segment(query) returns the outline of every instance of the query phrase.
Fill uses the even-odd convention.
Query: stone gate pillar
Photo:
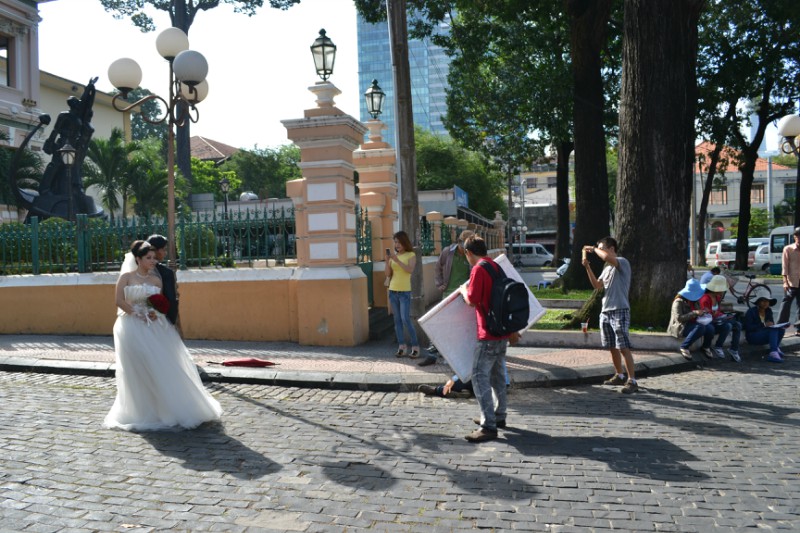
[[[295,205],[296,239],[298,266],[292,280],[296,290],[296,325],[298,342],[310,345],[355,345],[367,340],[369,331],[366,277],[357,265],[355,198],[353,152],[359,145],[367,129],[359,121],[336,108],[333,98],[341,92],[330,82],[320,82],[308,89],[317,97],[317,107],[304,111],[304,118],[284,120],[288,138],[300,148],[302,179],[287,181],[287,193]]]
[[[372,224],[373,261],[383,261],[385,248],[393,247],[392,235],[397,231],[399,217],[398,190],[396,171],[396,151],[381,139],[381,131],[385,126],[381,121],[373,119],[366,123],[370,133],[368,139],[353,155],[353,161],[359,176],[359,190],[362,206],[367,210],[369,219]]]

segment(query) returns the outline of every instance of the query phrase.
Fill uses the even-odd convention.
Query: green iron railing
[[[0,224],[0,274],[31,274],[69,272],[117,271],[131,242],[156,234],[168,235],[166,220],[159,217],[138,217],[111,222],[79,215],[75,223],[55,218],[39,221],[37,217],[32,217],[30,224],[12,223]],[[273,260],[275,264],[284,264],[286,258],[296,258],[294,209],[273,209],[238,211],[230,213],[228,217],[219,217],[215,213],[180,216],[175,227],[180,268],[214,266],[230,266],[239,261]]]

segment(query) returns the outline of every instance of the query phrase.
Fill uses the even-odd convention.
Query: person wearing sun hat
[[[727,279],[721,275],[714,275],[704,288],[706,292],[699,300],[700,308],[711,315],[713,328],[718,335],[713,352],[710,348],[702,350],[708,359],[716,357],[722,359],[726,358],[723,345],[729,334],[731,334],[731,345],[728,351],[732,359],[737,362],[741,361],[739,350],[739,342],[742,325],[734,318],[729,318],[720,308],[720,303],[729,287]]]
[[[783,353],[780,348],[780,343],[789,324],[787,323],[781,327],[775,327],[773,313],[771,307],[778,303],[776,299],[767,298],[762,296],[757,299],[754,306],[749,309],[744,317],[744,325],[745,337],[748,343],[752,345],[769,345],[769,352],[766,358],[766,361],[778,363],[783,362]]]
[[[701,309],[698,302],[705,292],[700,283],[695,279],[689,279],[684,288],[680,290],[673,301],[669,326],[667,332],[677,338],[685,337],[680,346],[680,353],[686,360],[692,360],[690,347],[701,335],[703,339],[702,350],[709,350],[715,333],[714,328],[710,322],[710,315]],[[709,321],[697,320],[702,317],[706,317]]]

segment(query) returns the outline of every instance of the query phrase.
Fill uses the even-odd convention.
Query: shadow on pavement
[[[217,471],[229,474],[237,478],[246,480],[255,479],[280,471],[283,466],[268,459],[261,454],[249,448],[236,439],[226,434],[222,424],[205,424],[195,430],[174,432],[142,432],[138,434],[148,441],[160,454],[180,460],[185,468],[199,472],[208,471]]]
[[[574,456],[583,457],[590,460],[604,462],[614,471],[635,477],[668,481],[693,481],[708,479],[707,475],[681,463],[700,460],[697,457],[666,440],[650,438],[554,437],[544,434],[512,427],[504,431],[505,440],[525,456]]]

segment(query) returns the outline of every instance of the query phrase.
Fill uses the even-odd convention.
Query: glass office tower
[[[409,40],[409,59],[414,123],[437,134],[447,134],[443,124],[443,119],[446,113],[446,95],[449,60],[443,49],[427,41]],[[396,104],[388,27],[388,23],[369,24],[359,15],[357,24],[358,44],[359,87],[362,94],[367,90],[373,79],[377,79],[379,85],[386,94],[382,115],[378,118],[386,124],[387,128],[383,133],[383,140],[396,147],[395,126],[395,108]],[[364,99],[360,98],[360,119],[365,122],[371,118],[367,113]],[[437,31],[444,32],[449,31],[449,22],[440,25]]]

